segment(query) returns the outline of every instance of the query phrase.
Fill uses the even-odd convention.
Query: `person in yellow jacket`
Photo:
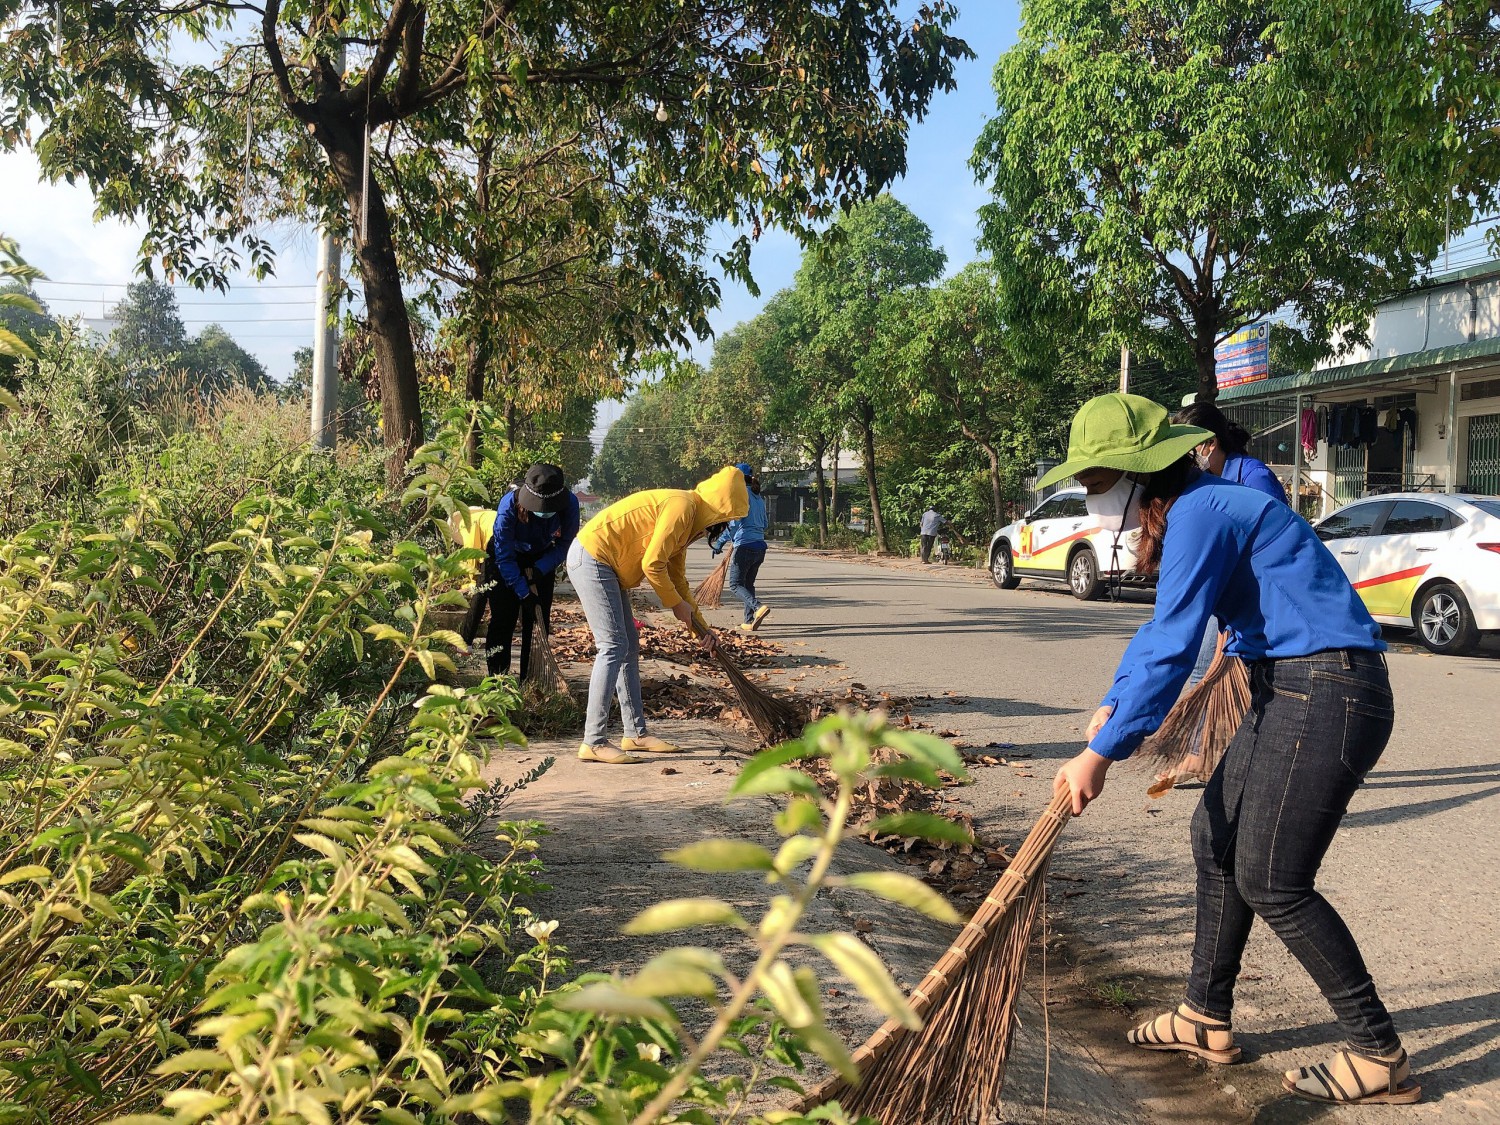
[[[717,640],[699,611],[686,578],[686,550],[691,543],[748,514],[748,493],[744,473],[731,465],[690,490],[658,489],[635,493],[602,510],[581,529],[568,554],[568,572],[594,636],[597,652],[591,677],[585,729],[578,757],[587,761],[622,764],[638,761],[629,751],[674,752],[679,748],[647,734],[641,699],[638,640],[629,592],[644,580],[683,626],[700,637],[705,648],[711,652]],[[624,735],[618,747],[607,740],[611,690],[619,700]]]
[[[450,535],[459,546],[490,553],[490,542],[496,518],[496,509],[471,506],[450,515]],[[469,605],[459,633],[465,642],[472,646],[489,604],[490,587],[496,579],[491,573],[494,565],[487,559],[471,561],[470,566],[473,582]]]

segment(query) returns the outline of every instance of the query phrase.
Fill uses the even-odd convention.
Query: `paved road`
[[[1415,1109],[1340,1110],[1337,1120],[1359,1124],[1438,1116],[1445,1122],[1500,1122],[1500,738],[1500,659],[1489,655],[1464,660],[1397,651],[1390,660],[1399,716],[1391,747],[1355,800],[1324,869],[1321,885],[1354,930],[1411,1051],[1429,1096]],[[1046,802],[1055,765],[1081,747],[1079,731],[1101,696],[1127,640],[1152,611],[1144,597],[1123,604],[1079,603],[1063,592],[1030,586],[1004,593],[968,574],[910,564],[893,567],[773,551],[761,573],[761,594],[775,608],[763,632],[821,665],[827,678],[847,677],[897,692],[958,696],[922,714],[939,729],[953,728],[971,743],[1011,742],[1036,768],[994,767],[978,771],[965,797],[981,823],[998,839],[1016,839]],[[1187,966],[1192,902],[1187,827],[1195,796],[1184,791],[1154,802],[1145,798],[1146,776],[1117,768],[1104,795],[1064,836],[1055,869],[1051,917],[1068,938],[1069,951],[1095,983],[1115,984],[1139,1012],[1175,998]],[[1236,1021],[1250,1064],[1211,1070],[1205,1080],[1233,1088],[1260,1122],[1318,1121],[1326,1111],[1276,1096],[1279,1070],[1321,1059],[1337,1035],[1325,1004],[1299,967],[1264,926],[1257,926],[1247,953]],[[1100,1012],[1100,1026],[1124,1027],[1127,1016]],[[717,621],[737,620],[728,597]]]

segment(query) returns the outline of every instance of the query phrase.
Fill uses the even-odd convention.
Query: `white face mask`
[[[1130,531],[1140,527],[1139,504],[1134,502],[1140,487],[1135,480],[1122,474],[1116,484],[1103,493],[1085,495],[1085,502],[1088,512],[1098,519],[1103,529],[1116,532]]]

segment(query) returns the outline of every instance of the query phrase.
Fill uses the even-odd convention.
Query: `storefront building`
[[[1500,495],[1500,263],[1489,263],[1433,277],[1414,290],[1379,304],[1369,326],[1368,340],[1310,371],[1240,384],[1220,390],[1218,405],[1258,436],[1252,451],[1272,465],[1299,498],[1301,511],[1315,519],[1360,496],[1400,491],[1431,491]]]

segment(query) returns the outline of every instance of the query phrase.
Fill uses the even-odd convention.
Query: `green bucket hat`
[[[1131,394],[1111,393],[1091,399],[1080,408],[1072,422],[1066,460],[1045,474],[1036,484],[1039,489],[1088,469],[1108,468],[1134,472],[1154,472],[1167,468],[1195,447],[1215,436],[1210,431],[1196,427],[1172,424],[1165,408],[1147,398]]]

